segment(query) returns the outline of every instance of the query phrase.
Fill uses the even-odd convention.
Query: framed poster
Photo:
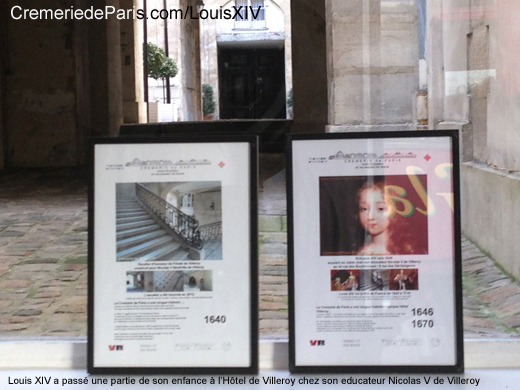
[[[459,189],[459,140],[457,131],[395,132],[291,135],[289,139],[288,177],[290,331],[290,369],[294,372],[348,373],[353,372],[463,372],[462,294]]]
[[[257,210],[257,137],[233,137],[119,138],[93,139],[91,148],[92,172],[89,199],[89,300],[88,369],[90,373],[103,374],[167,373],[171,374],[256,373],[258,363]]]

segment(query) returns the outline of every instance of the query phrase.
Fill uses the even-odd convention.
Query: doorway
[[[220,118],[223,119],[260,119],[264,118],[275,119],[286,119],[285,57],[284,48],[219,48]]]

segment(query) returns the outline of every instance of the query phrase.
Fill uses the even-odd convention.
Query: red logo
[[[427,154],[424,158],[427,162],[432,158],[432,157]]]
[[[123,345],[109,345],[108,347],[110,351],[122,351],[123,349]]]
[[[325,340],[310,340],[311,347],[312,346],[324,346],[325,344]]]
[[[221,162],[217,165],[220,165],[218,166],[222,168],[226,165],[225,164],[224,162]]]

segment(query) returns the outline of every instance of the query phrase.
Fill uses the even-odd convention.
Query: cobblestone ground
[[[17,171],[0,177],[0,338],[42,336],[86,336],[87,252],[87,190],[83,173],[75,170],[54,170],[45,172]],[[464,325],[466,337],[520,337],[520,286],[503,273],[491,260],[469,241],[463,239]],[[260,197],[260,302],[260,332],[263,337],[286,337],[288,326],[287,271],[287,242],[283,174],[263,181]]]
[[[73,170],[38,172],[25,171],[13,173],[0,177],[0,334],[4,336],[67,335],[86,335],[87,283],[87,196],[83,173]]]

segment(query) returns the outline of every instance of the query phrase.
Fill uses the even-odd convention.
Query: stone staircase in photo
[[[220,241],[218,240],[207,240],[203,241],[203,247],[205,255],[205,260],[221,260],[222,258],[222,245]]]
[[[135,198],[127,197],[117,197],[116,203],[117,261],[134,261],[189,260],[187,250],[183,248],[179,242],[154,220]]]
[[[372,277],[371,273],[366,273],[362,276],[366,276],[361,278],[359,288],[360,291],[374,291],[378,290],[378,288],[376,284],[372,281]],[[388,273],[382,273],[383,285],[384,285],[383,290],[387,290],[389,289],[388,284]]]

